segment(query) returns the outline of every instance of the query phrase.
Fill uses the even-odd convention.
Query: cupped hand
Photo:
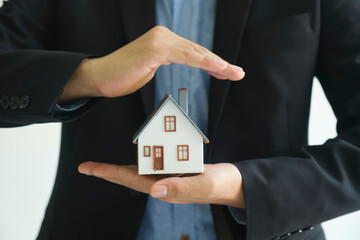
[[[60,102],[71,100],[75,98],[104,96],[102,97],[117,97],[127,95],[132,93],[139,89],[152,79],[157,69],[163,65],[168,65],[172,63],[187,65],[193,67],[202,69],[218,79],[241,80],[245,74],[242,68],[228,63],[207,49],[191,41],[179,36],[162,26],[157,26],[130,43],[110,54],[99,58],[85,59],[79,66],[65,86]]]
[[[204,164],[204,173],[193,175],[172,176],[168,175],[138,175],[138,170],[136,165],[119,166],[119,165],[91,162],[85,162],[80,165],[78,169],[80,173],[104,179],[111,182],[151,195],[151,196],[170,203],[201,203],[218,204],[241,208],[245,208],[245,203],[243,189],[242,176],[236,167],[230,163]]]

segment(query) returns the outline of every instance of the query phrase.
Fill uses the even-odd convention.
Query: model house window
[[[150,157],[150,155],[151,147],[149,146],[144,146],[144,157]]]
[[[175,132],[176,130],[176,116],[165,116],[165,132]]]
[[[155,149],[155,158],[161,158],[162,156],[162,148],[158,147],[156,148]]]
[[[178,145],[177,150],[178,148],[178,160],[181,161],[185,161],[189,160],[189,146],[187,145]]]

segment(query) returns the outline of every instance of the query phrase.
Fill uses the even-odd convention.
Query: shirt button
[[[25,95],[20,98],[20,103],[19,108],[22,109],[26,109],[29,104],[29,96],[27,95]]]
[[[10,103],[9,105],[12,110],[14,110],[18,108],[19,106],[19,97],[17,96],[12,96],[10,99]]]
[[[2,109],[7,109],[9,105],[9,97],[7,95],[3,95],[1,99],[1,105]]]
[[[181,236],[181,240],[190,240],[190,236],[186,234],[182,234]]]

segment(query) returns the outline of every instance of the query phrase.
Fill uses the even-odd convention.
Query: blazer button
[[[12,96],[10,99],[10,103],[9,105],[12,110],[14,110],[18,108],[19,106],[19,97],[17,96]]]
[[[1,105],[2,109],[7,109],[9,105],[9,97],[7,95],[3,95],[0,101],[1,101]]]
[[[20,98],[19,108],[22,109],[26,109],[29,104],[29,96],[27,95],[25,95]]]

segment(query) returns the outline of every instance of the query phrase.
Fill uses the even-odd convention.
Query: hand
[[[158,25],[137,39],[114,52],[104,57],[91,59],[86,59],[82,62],[69,80],[60,99],[60,103],[66,101],[77,98],[92,97],[118,97],[133,93],[152,79],[157,69],[162,65],[168,65],[172,63],[182,64],[202,69],[219,79],[241,80],[244,76],[244,72],[240,67],[232,65],[228,63],[202,46],[190,41],[175,34],[166,28]]]
[[[106,180],[147,194],[151,194],[151,196],[170,203],[201,203],[218,204],[241,208],[245,208],[245,203],[243,190],[242,177],[240,173],[236,167],[230,163],[208,164],[204,164],[204,173],[196,175],[171,176],[157,175],[138,175],[138,170],[136,165],[121,166],[117,165],[91,162],[85,162],[80,165],[78,169],[80,173],[101,178]]]

